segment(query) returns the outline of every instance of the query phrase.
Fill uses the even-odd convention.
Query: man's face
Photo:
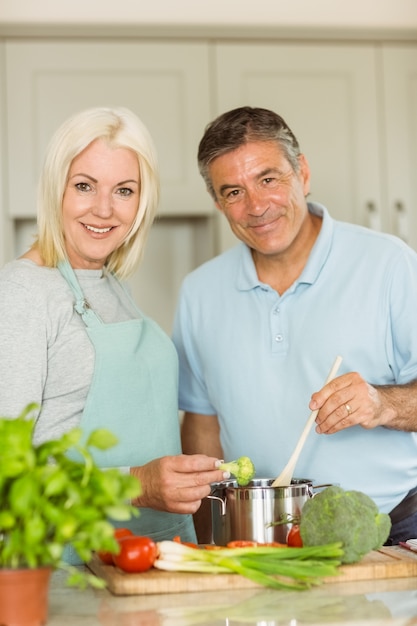
[[[301,230],[308,214],[306,199],[309,190],[310,170],[304,155],[299,156],[299,170],[295,173],[276,141],[254,141],[246,144],[213,160],[209,167],[210,176],[216,196],[216,206],[226,217],[235,235],[261,256],[279,256],[289,252]]]

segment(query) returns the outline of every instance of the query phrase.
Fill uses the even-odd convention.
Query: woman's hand
[[[216,469],[216,463],[218,459],[201,454],[168,456],[156,459],[140,467],[131,467],[131,473],[139,479],[143,493],[132,502],[135,506],[152,508],[157,510],[183,514],[193,514],[199,509],[202,499],[209,495],[211,490],[210,484],[229,478],[229,473]]]

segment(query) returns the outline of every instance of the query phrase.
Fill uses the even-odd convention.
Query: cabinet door
[[[379,229],[387,228],[381,203],[379,120],[377,114],[376,53],[372,45],[302,44],[222,44],[215,47],[217,82],[217,113],[243,105],[258,106],[272,109],[283,116],[294,132],[311,166],[312,177],[310,198],[324,204],[334,218],[361,224]],[[221,234],[222,246],[227,247],[234,239],[229,232],[227,224],[222,220]]]
[[[385,191],[391,225],[391,231],[402,238],[417,250],[417,45],[384,45],[381,52],[383,72],[383,98],[385,105],[386,150],[386,186]]]
[[[162,193],[160,212],[164,215],[204,215],[212,212],[212,207],[198,174],[196,163],[197,144],[202,131],[209,118],[209,79],[207,46],[203,43],[155,43],[75,41],[62,43],[55,41],[40,42],[15,41],[6,43],[7,98],[9,207],[10,214],[15,217],[30,217],[35,213],[35,191],[40,168],[47,143],[57,126],[67,117],[77,111],[92,106],[125,106],[135,111],[149,128],[157,147],[161,169]]]
[[[6,155],[4,151],[4,143],[0,140],[0,267],[3,266],[10,256],[13,247],[12,240],[12,231],[10,221],[4,208],[6,204],[6,189],[7,189],[5,173],[6,161]],[[5,113],[5,86],[0,77],[0,138],[4,137],[6,132]],[[0,41],[0,67],[4,68],[5,58],[5,45]]]

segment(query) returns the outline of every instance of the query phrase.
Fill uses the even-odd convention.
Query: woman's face
[[[98,269],[102,268],[110,254],[122,245],[135,219],[139,203],[140,185],[139,166],[136,154],[125,148],[112,148],[104,141],[99,139],[94,141],[72,161],[64,193],[62,206],[65,246],[72,267],[76,269]]]

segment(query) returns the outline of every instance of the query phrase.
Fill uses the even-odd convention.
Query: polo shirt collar
[[[330,216],[326,208],[322,205],[318,203],[308,202],[308,210],[313,213],[322,217],[322,225],[318,236],[309,256],[308,260],[299,278],[296,282],[297,284],[301,283],[312,284],[316,281],[323,267],[330,252],[333,237],[334,225],[334,221]],[[240,254],[236,284],[238,289],[242,291],[247,291],[259,287],[265,288],[265,284],[259,281],[250,248],[245,244],[242,243],[239,248]]]

